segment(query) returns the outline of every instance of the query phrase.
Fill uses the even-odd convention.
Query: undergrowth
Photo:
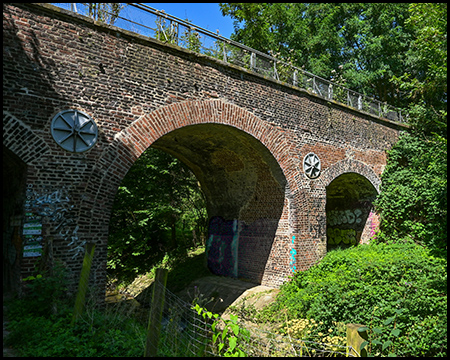
[[[427,249],[411,243],[364,245],[343,250],[339,249],[328,253],[320,262],[308,270],[296,273],[281,288],[277,301],[255,315],[259,322],[280,322],[287,326],[286,318],[293,319],[314,319],[318,325],[316,330],[326,334],[336,322],[364,324],[369,328],[369,348],[371,355],[424,356],[446,356],[447,346],[447,282],[446,259],[432,257]]]
[[[344,335],[345,324],[354,323],[365,325],[370,339],[365,345],[370,355],[383,356],[394,354],[398,356],[447,356],[447,276],[445,259],[433,257],[428,250],[411,243],[386,244],[380,243],[330,251],[319,263],[305,271],[295,273],[282,287],[276,302],[259,311],[249,308],[241,311],[240,318],[250,317],[252,321],[275,324],[279,334],[332,344],[338,349],[345,344]],[[28,279],[24,298],[13,300],[7,304],[10,334],[6,343],[16,349],[20,356],[142,356],[145,343],[146,317],[135,319],[124,312],[87,306],[83,316],[72,324],[73,299],[66,298],[63,269],[56,268],[52,273]],[[192,270],[192,265],[200,261],[196,254],[185,262],[166,264],[172,269],[175,288],[183,285],[176,278]]]

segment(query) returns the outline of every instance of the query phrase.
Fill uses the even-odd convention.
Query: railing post
[[[297,86],[298,82],[298,73],[296,69],[293,74],[293,85],[296,86]]]
[[[328,87],[328,99],[332,100],[331,99],[333,98],[333,87],[331,83],[330,83]]]
[[[250,68],[253,70],[256,66],[256,53],[252,52],[251,54],[250,61]]]
[[[223,61],[226,62],[227,62],[226,47],[226,43],[225,41],[221,42],[223,43]]]
[[[156,273],[155,280],[153,284],[153,288],[147,334],[144,357],[155,357],[157,353],[161,327],[162,314],[164,306],[165,294],[165,290],[168,272],[167,269],[157,268]]]
[[[177,21],[176,24],[174,27],[176,35],[176,39],[175,41],[176,45],[179,45],[179,24]]]
[[[276,60],[272,61],[274,62],[274,79],[279,80],[279,78],[276,67]]]
[[[362,98],[361,93],[358,97],[358,110],[362,110]]]

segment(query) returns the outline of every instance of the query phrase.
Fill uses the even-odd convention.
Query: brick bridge
[[[54,264],[57,258],[64,263],[74,283],[78,281],[86,243],[96,244],[95,257],[91,271],[91,283],[101,289],[105,286],[108,230],[111,209],[118,186],[136,159],[150,146],[161,149],[179,158],[192,169],[206,194],[209,222],[208,265],[214,272],[277,287],[294,271],[306,269],[322,258],[328,249],[338,244],[366,243],[376,229],[378,218],[371,205],[380,188],[380,176],[386,164],[386,153],[405,126],[317,96],[310,92],[257,74],[222,61],[95,21],[49,5],[3,5],[3,102],[4,232],[4,271],[11,280],[27,273],[39,258]]]

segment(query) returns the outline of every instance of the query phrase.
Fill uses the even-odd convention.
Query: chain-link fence
[[[166,288],[164,284],[156,280],[151,287],[157,287],[146,293],[146,297],[140,297],[139,301],[143,304],[151,305],[149,310],[140,311],[140,317],[145,319],[153,308],[153,296],[158,297],[164,293],[164,304],[161,309],[162,314],[160,323],[150,325],[160,327],[157,349],[153,349],[157,356],[177,356],[189,357],[220,356],[238,354],[255,357],[266,356],[300,356],[317,357],[340,356],[357,356],[355,349],[342,343],[323,343],[299,339],[292,334],[285,335],[273,331],[263,325],[235,320],[225,320],[221,317],[211,313],[201,306],[183,300]]]

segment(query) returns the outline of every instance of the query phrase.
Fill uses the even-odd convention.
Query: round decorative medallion
[[[90,116],[78,110],[64,110],[59,113],[53,118],[51,126],[51,132],[54,139],[62,148],[68,151],[76,153],[87,151],[96,143],[98,136],[98,129],[96,124]]]
[[[312,179],[316,178],[320,175],[321,167],[320,160],[316,154],[312,153],[308,153],[304,158],[303,165],[304,171],[307,176]]]

